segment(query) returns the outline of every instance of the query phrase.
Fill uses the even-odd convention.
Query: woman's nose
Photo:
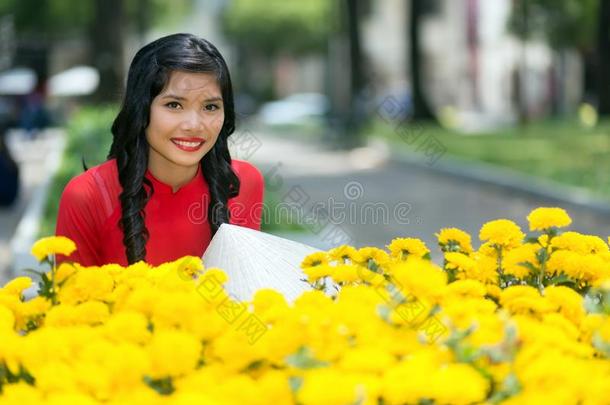
[[[190,112],[185,112],[183,121],[182,122],[182,128],[185,130],[204,130],[204,122],[203,118],[199,112],[195,111],[188,111]]]

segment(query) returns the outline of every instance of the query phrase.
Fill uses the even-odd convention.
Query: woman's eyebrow
[[[182,100],[186,100],[186,98],[181,96],[169,93],[163,96],[162,95],[162,99],[171,98],[171,99]],[[216,96],[203,100],[207,102],[218,101],[222,101],[222,97],[218,96]]]
[[[170,98],[179,100],[183,100],[187,99],[181,96],[169,93],[170,94],[167,94],[162,97],[163,99]]]

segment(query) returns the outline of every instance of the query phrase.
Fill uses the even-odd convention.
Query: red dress
[[[66,186],[61,196],[55,234],[65,236],[76,242],[77,250],[68,258],[85,266],[97,266],[109,263],[117,263],[123,266],[128,265],[123,241],[123,234],[118,224],[121,217],[121,207],[119,198],[122,188],[119,182],[116,159],[111,159],[73,178]],[[146,248],[146,262],[157,265],[188,255],[201,257],[212,239],[207,217],[207,211],[210,199],[209,188],[199,166],[197,175],[174,193],[171,186],[160,181],[147,170],[145,176],[152,182],[154,189],[153,195],[145,207],[145,223],[150,235]],[[232,159],[232,168],[240,180],[240,194],[227,202],[230,213],[230,223],[254,229],[260,230],[264,183],[263,177],[258,169],[248,162]],[[57,255],[58,263],[67,260],[65,256]]]

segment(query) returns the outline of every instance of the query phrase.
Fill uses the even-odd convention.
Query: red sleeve
[[[55,235],[64,236],[75,242],[77,250],[68,257],[61,255],[56,256],[58,264],[68,259],[86,266],[100,265],[101,261],[100,254],[100,236],[103,211],[100,205],[101,199],[93,181],[89,173],[85,172],[71,180],[66,186],[61,196],[60,200]]]
[[[239,195],[229,200],[228,205],[231,217],[230,223],[257,230],[261,230],[261,221],[263,207],[264,189],[264,179],[260,171],[253,165],[249,162],[233,159],[233,168],[240,180],[240,190]]]

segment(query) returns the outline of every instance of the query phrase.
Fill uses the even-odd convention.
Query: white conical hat
[[[305,280],[307,277],[300,268],[300,264],[305,257],[319,249],[273,235],[243,227],[229,224],[222,224],[217,231],[202,258],[205,268],[217,267],[225,271],[229,278],[225,286],[227,292],[240,301],[251,301],[256,291],[262,288],[270,288],[282,293],[288,302],[292,302],[304,292],[313,289]]]

